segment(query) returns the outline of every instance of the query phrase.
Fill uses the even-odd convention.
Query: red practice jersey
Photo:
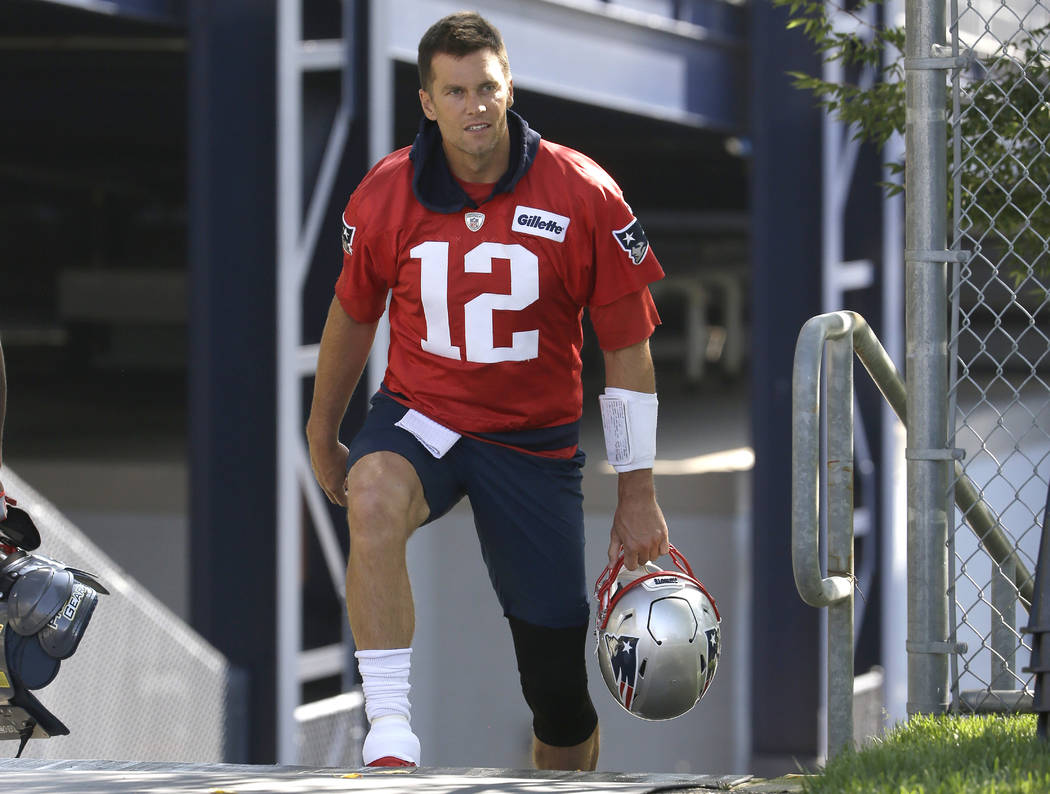
[[[342,307],[354,321],[369,323],[381,317],[389,297],[390,347],[384,385],[402,401],[444,425],[461,432],[490,433],[546,428],[577,421],[582,413],[581,357],[583,309],[588,306],[601,348],[617,350],[649,338],[659,319],[646,286],[664,275],[642,229],[613,179],[591,159],[569,148],[539,139],[516,114],[509,114],[518,125],[511,142],[524,154],[487,199],[477,204],[445,173],[437,188],[427,183],[422,160],[434,160],[448,172],[439,145],[424,140],[388,155],[369,172],[349,200],[343,215],[343,267],[335,289]],[[429,209],[451,193],[460,195],[452,204]]]

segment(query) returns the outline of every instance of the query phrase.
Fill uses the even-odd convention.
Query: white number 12
[[[494,343],[493,311],[520,311],[536,301],[539,295],[538,260],[535,254],[520,245],[482,242],[464,256],[464,273],[491,273],[494,258],[510,261],[511,290],[509,294],[483,293],[463,305],[465,334],[466,360],[475,363],[493,363],[530,360],[538,356],[538,329],[513,332],[511,347],[496,347]],[[448,296],[449,242],[428,241],[412,248],[409,255],[421,261],[420,290],[428,336],[421,341],[422,348],[435,355],[459,360],[463,358],[460,347],[453,345],[451,340]]]

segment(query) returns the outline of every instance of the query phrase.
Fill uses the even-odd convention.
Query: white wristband
[[[655,393],[646,393],[610,387],[599,397],[608,461],[618,473],[653,467],[655,456],[658,401]]]

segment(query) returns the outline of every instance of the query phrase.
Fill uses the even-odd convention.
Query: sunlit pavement
[[[235,765],[186,765],[82,760],[48,761],[33,759],[0,760],[0,781],[4,790],[24,794],[269,794],[323,794],[329,792],[425,792],[429,794],[484,794],[502,792],[517,794],[563,794],[580,793],[641,794],[666,791],[702,792],[715,790],[770,794],[802,792],[799,778],[783,778],[773,781],[758,780],[749,775],[707,775],[538,772],[530,770],[429,768],[409,769],[346,769]]]

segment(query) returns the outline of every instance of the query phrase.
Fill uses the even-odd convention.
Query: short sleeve
[[[370,228],[367,218],[361,211],[355,194],[348,204],[342,217],[342,233],[343,265],[335,287],[335,294],[345,312],[356,321],[368,324],[379,319],[385,310],[387,294],[392,283],[392,257],[384,255],[380,242],[384,235],[377,230]]]
[[[591,307],[589,311],[592,324],[595,330],[601,349],[605,351],[618,350],[639,343],[650,337],[661,321],[648,286],[645,286],[606,305]]]
[[[624,199],[619,187],[605,174],[608,182],[599,185],[598,197],[593,206],[592,244],[593,248],[593,282],[587,303],[589,307],[604,306],[639,290],[664,276],[662,268],[649,243],[645,230]]]

